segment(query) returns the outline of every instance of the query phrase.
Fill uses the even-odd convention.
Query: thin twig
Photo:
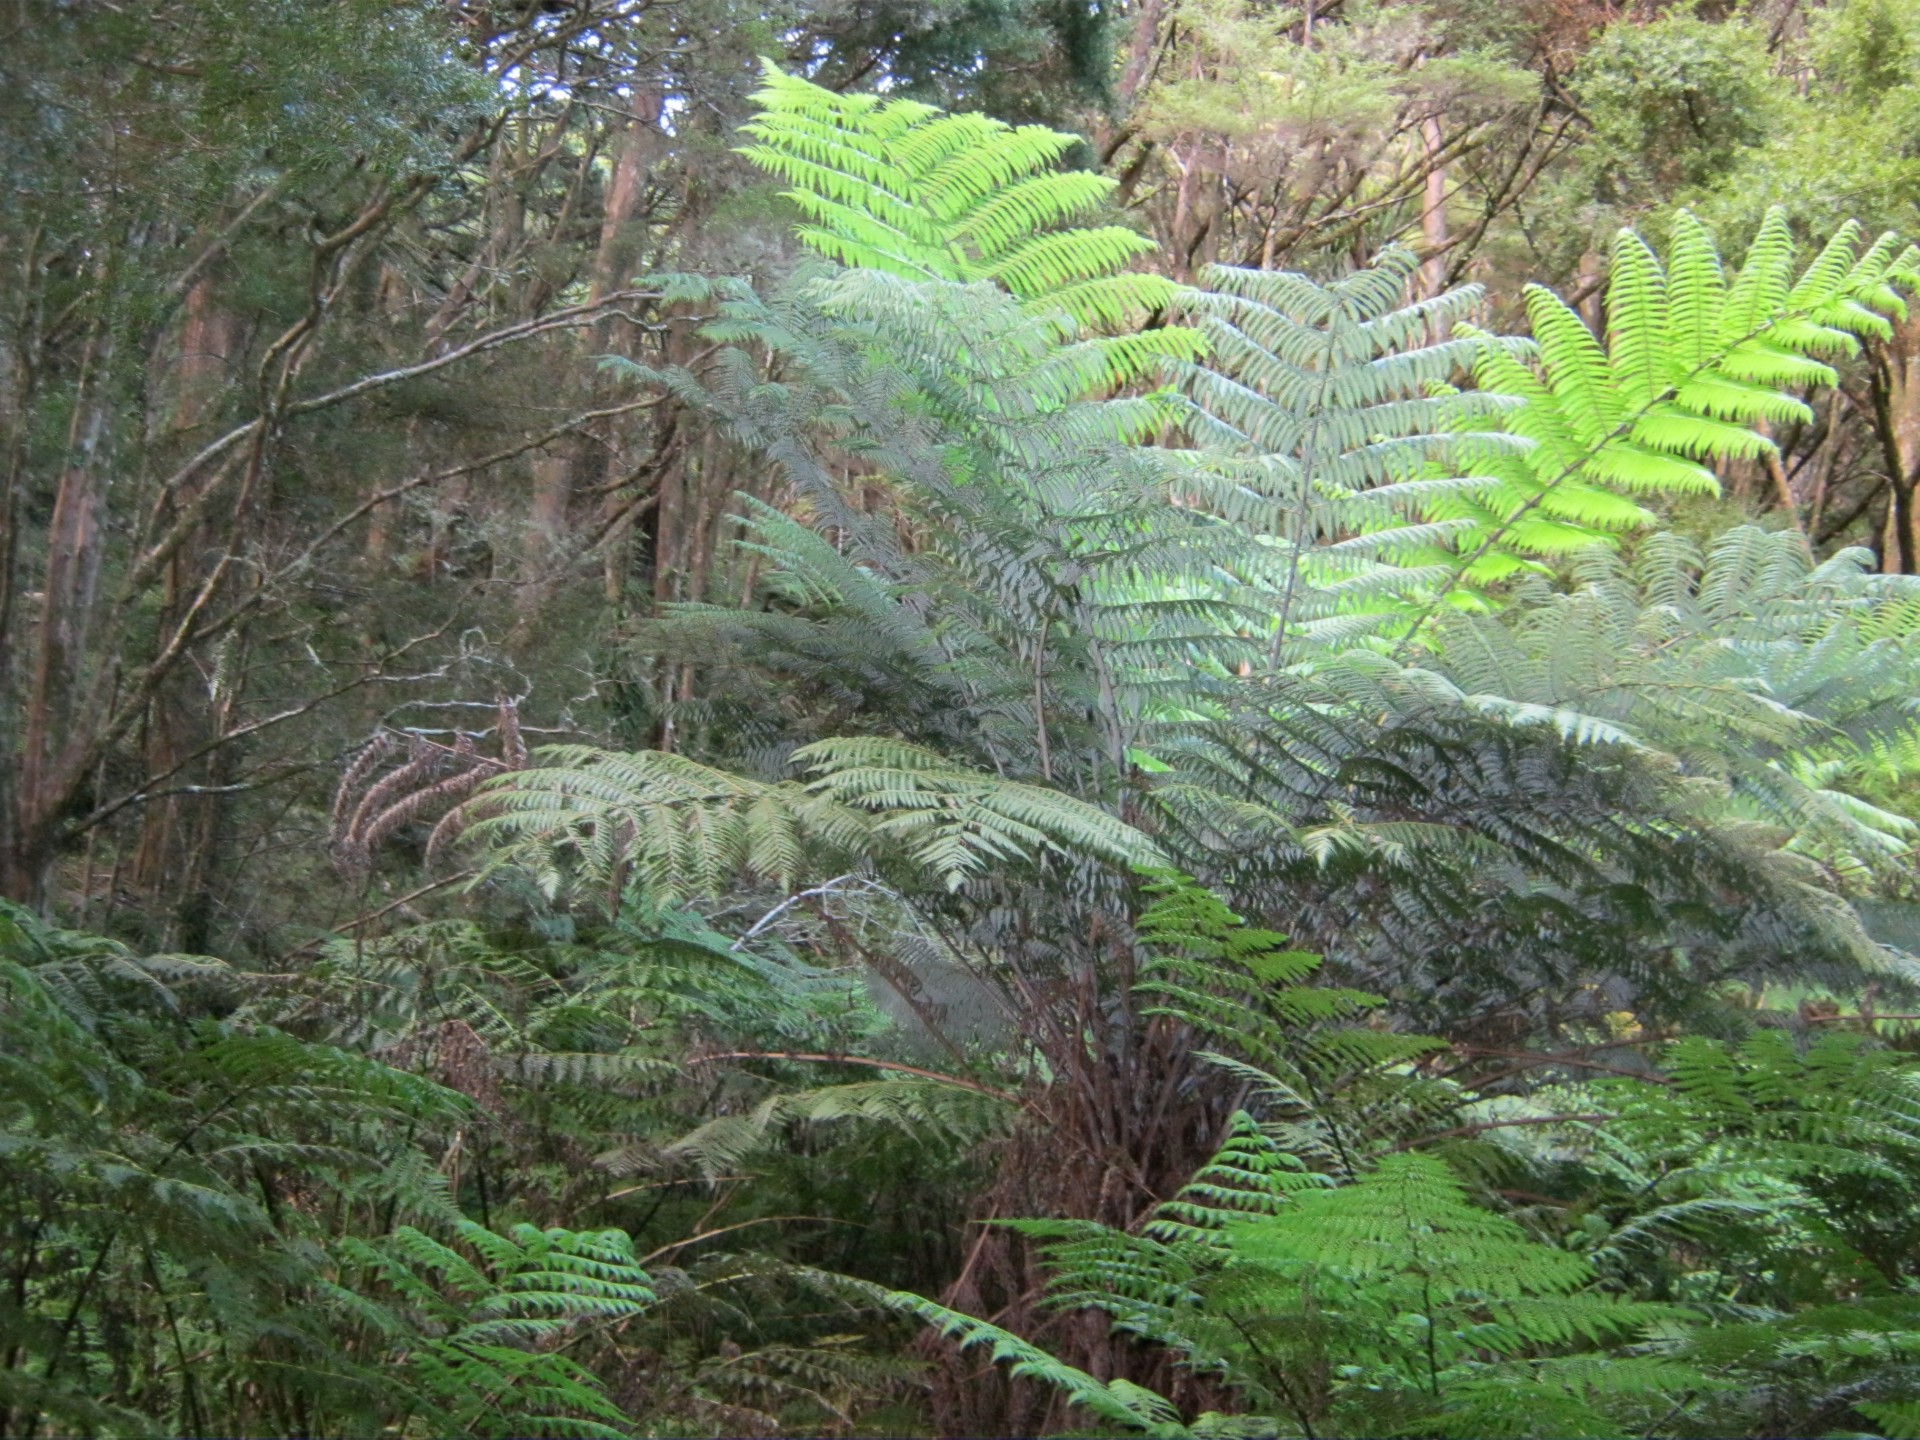
[[[807,1052],[751,1051],[734,1051],[691,1057],[686,1063],[693,1065],[743,1059],[764,1059],[860,1065],[908,1074],[951,1085],[1011,1104],[1023,1104],[1021,1098],[1015,1094],[972,1081],[904,1063],[865,1057]]]

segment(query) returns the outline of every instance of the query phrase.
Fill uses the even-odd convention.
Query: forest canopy
[[[1757,0],[1738,6],[1472,0],[878,0],[742,9],[723,0],[25,0],[0,12],[0,1228],[0,1436],[395,1436],[1920,1437],[1920,0]]]

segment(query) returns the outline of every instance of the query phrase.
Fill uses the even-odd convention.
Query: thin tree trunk
[[[658,149],[658,129],[664,104],[664,93],[654,87],[637,87],[632,99],[629,124],[621,140],[603,216],[590,293],[595,300],[624,284],[640,257],[645,236],[635,234],[649,169]],[[610,483],[619,472],[619,435],[649,421],[621,421],[610,418],[597,424],[591,437],[605,462],[600,478],[602,483],[601,523],[613,525],[630,501],[623,487]],[[609,601],[619,601],[632,565],[632,526],[618,526],[609,535],[602,558],[603,586]],[[628,322],[615,317],[605,323],[603,340],[606,351],[630,355],[639,347],[640,335]]]
[[[195,915],[211,869],[211,856],[196,838],[219,833],[221,797],[210,793],[166,795],[145,805],[142,815],[128,882],[171,916],[167,943],[191,947],[183,930],[204,931]],[[184,305],[171,432],[190,443],[191,434],[219,417],[219,404],[239,356],[238,319],[220,302],[213,278],[203,278],[189,290]],[[189,767],[188,757],[206,748],[215,735],[207,690],[199,674],[191,668],[170,677],[152,696],[141,760],[148,775],[176,775],[179,781],[215,791],[219,782],[207,766]],[[176,554],[166,573],[161,609],[164,624],[174,624],[207,572],[209,537],[203,532]],[[192,505],[194,494],[182,494],[179,505]]]
[[[1434,298],[1445,292],[1447,279],[1448,222],[1445,205],[1447,193],[1447,174],[1445,165],[1438,160],[1443,148],[1443,135],[1438,117],[1428,117],[1422,124],[1421,130],[1427,165],[1421,221],[1423,242],[1428,257],[1422,264],[1422,288],[1426,298]]]
[[[1889,486],[1889,503],[1882,549],[1882,567],[1889,573],[1920,574],[1920,534],[1916,530],[1914,486],[1920,482],[1920,315],[1899,323],[1891,340],[1881,347],[1870,373],[1874,428]]]
[[[1123,114],[1131,108],[1144,84],[1150,79],[1153,60],[1159,48],[1159,35],[1165,12],[1165,0],[1140,0],[1128,45],[1128,55],[1114,93],[1118,107]]]

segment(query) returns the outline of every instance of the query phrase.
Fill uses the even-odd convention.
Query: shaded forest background
[[[1845,224],[1920,237],[1920,4],[1620,5],[1607,0],[862,0],[741,9],[718,0],[131,0],[115,6],[24,1],[0,8],[0,735],[0,848],[11,1060],[46,1081],[9,1114],[3,1433],[1043,1433],[1267,1414],[1282,1434],[1920,1433],[1920,1101],[1910,1091],[1912,880],[1914,631],[1920,570],[1920,318],[1866,290],[1828,382],[1784,370],[1753,445],[1677,444],[1718,486],[1625,485],[1647,512],[1490,572],[1465,542],[1371,655],[1406,672],[1338,668],[1334,616],[1219,553],[1206,563],[1259,624],[1199,619],[1195,568],[1111,651],[1087,535],[1150,490],[1139,552],[1161,544],[1161,511],[1262,528],[1193,480],[1139,481],[1135,451],[1205,449],[1159,413],[1064,432],[1105,478],[1039,466],[1044,516],[966,489],[928,455],[1027,453],[926,378],[946,303],[850,290],[815,306],[793,184],[743,152],[768,74],[1066,133],[1055,170],[1111,181],[1074,219],[1143,237],[1124,273],[1230,293],[1218,270],[1386,277],[1379,358],[1436,347],[1395,396],[1422,405],[1474,370],[1451,327],[1530,334],[1540,286],[1606,338],[1623,226],[1667,252],[1694,217],[1732,260],[1791,232],[1804,261]],[[1460,1291],[1455,1370],[1354,1359],[1411,1301],[1315,1299],[1296,1267],[1334,1262],[1269,1237],[1253,1260],[1296,1309],[1192,1281],[1213,1331],[1112,1276],[1203,1263],[1099,1250],[1141,1238],[1206,1164],[1194,1207],[1295,1171],[1357,1194],[1522,1228],[1462,1243],[1460,1275],[1513,1266],[1511,1295],[1396,1269]],[[979,805],[961,840],[900,826],[861,835],[778,787],[803,763],[851,814]],[[1015,312],[958,293],[951,374],[993,352],[1051,383]],[[501,777],[554,775],[612,809],[529,828],[483,802]],[[1127,312],[1175,366],[1193,312],[1170,286]],[[1270,529],[1303,554],[1368,532],[1305,503]],[[1131,404],[1160,374],[1137,356],[1054,408]],[[1609,1303],[1678,1309],[1537,1318],[1594,1277]],[[1477,641],[1446,628],[1455,614],[1547,617]],[[1633,696],[1713,675],[1714,695],[1639,711]],[[1539,1368],[1620,1346],[1617,1380]],[[1217,416],[1263,382],[1222,362]],[[1506,1124],[1539,1142],[1523,1156],[1474,1148]],[[1563,1387],[1567,1410],[1523,1411],[1531,1384]],[[1523,1245],[1583,1256],[1576,1281]]]
[[[155,948],[273,950],[362,912],[329,861],[325,811],[346,756],[384,723],[448,746],[501,696],[515,697],[530,736],[658,744],[665,703],[698,683],[621,654],[622,628],[667,601],[738,599],[751,563],[733,551],[743,494],[781,501],[780,473],[595,364],[602,354],[697,367],[696,306],[664,299],[649,273],[772,276],[796,255],[777,186],[734,153],[765,53],[835,89],[875,89],[1084,134],[1081,162],[1118,178],[1114,209],[1161,246],[1153,261],[1183,281],[1206,261],[1324,271],[1408,239],[1430,290],[1478,279],[1510,314],[1526,281],[1553,285],[1594,311],[1612,230],[1687,203],[1734,247],[1775,201],[1817,234],[1850,217],[1874,230],[1910,228],[1916,172],[1901,125],[1914,80],[1905,12],[1868,6],[1715,16],[1546,4],[1251,13],[996,5],[693,13],[684,5],[441,9],[343,6],[22,7],[9,30],[6,408],[5,702],[18,757],[5,776],[6,894],[142,933]],[[1920,444],[1904,331],[1863,358],[1813,421],[1782,437],[1780,463],[1728,477],[1733,501],[1808,532],[1820,550],[1865,543],[1889,572],[1917,567],[1911,495]]]

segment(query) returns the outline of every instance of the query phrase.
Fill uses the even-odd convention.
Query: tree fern
[[[672,754],[653,752],[625,755],[582,747],[542,749],[536,766],[493,778],[465,808],[467,838],[528,870],[551,895],[573,881],[585,882],[616,908],[629,877],[662,902],[689,893],[713,893],[744,871],[791,884],[820,853],[835,859],[864,849],[865,828],[851,812],[818,799],[796,784],[763,785]]]
[[[922,1134],[939,1136],[956,1145],[991,1132],[1005,1121],[1010,1097],[966,1079],[900,1075],[879,1081],[842,1083],[802,1090],[780,1089],[744,1114],[718,1116],[648,1152],[646,1159],[651,1165],[691,1164],[704,1174],[717,1176],[735,1171],[793,1126],[817,1126],[852,1120],[875,1122]],[[617,1151],[600,1160],[618,1173],[633,1162]]]
[[[1414,1121],[1424,1106],[1417,1082],[1403,1072],[1409,1062],[1437,1047],[1437,1040],[1354,1024],[1361,1015],[1386,1003],[1379,995],[1315,982],[1322,957],[1287,947],[1285,937],[1244,923],[1215,893],[1183,877],[1157,881],[1155,897],[1141,914],[1137,930],[1146,953],[1136,989],[1148,1013],[1174,1016],[1212,1048],[1200,1052],[1243,1086],[1269,1137],[1299,1163],[1320,1171],[1346,1173],[1368,1128],[1386,1114],[1402,1124]],[[1260,1166],[1257,1147],[1247,1159]]]
[[[1648,1284],[1643,1267],[1663,1260],[1663,1248],[1678,1239],[1712,1240],[1725,1261],[1726,1300],[1763,1306],[1782,1297],[1768,1288],[1808,1262],[1853,1273],[1855,1285],[1882,1292],[1901,1283],[1908,1232],[1887,1234],[1885,1201],[1907,1191],[1920,1171],[1920,1078],[1906,1058],[1844,1034],[1824,1034],[1803,1048],[1775,1029],[1734,1044],[1693,1036],[1668,1046],[1657,1056],[1664,1085],[1608,1079],[1539,1097],[1540,1108],[1590,1106],[1607,1119],[1590,1133],[1585,1122],[1534,1133],[1500,1134],[1501,1147],[1525,1157],[1570,1136],[1556,1163],[1578,1160],[1594,1213],[1608,1215],[1612,1230],[1594,1248],[1605,1264]]]
[[[1125,1380],[1101,1381],[1007,1329],[907,1292],[891,1291],[844,1275],[815,1275],[819,1288],[917,1319],[966,1349],[985,1349],[993,1361],[1006,1364],[1017,1377],[1034,1379],[1059,1389],[1071,1402],[1102,1422],[1129,1434],[1141,1433],[1155,1440],[1182,1440],[1192,1433],[1179,1419],[1178,1413],[1161,1397]]]
[[[1150,839],[1105,811],[1048,787],[1023,784],[967,770],[908,743],[863,737],[818,742],[795,753],[795,759],[814,774],[809,790],[875,816],[875,838],[881,845],[898,845],[952,889],[990,863],[1024,860],[1044,851],[1093,857],[1117,866],[1148,864],[1161,857]]]
[[[1651,1359],[1635,1368],[1635,1384],[1595,1385],[1585,1352],[1616,1344],[1670,1318],[1666,1310],[1600,1293],[1591,1261],[1571,1250],[1535,1241],[1513,1220],[1473,1202],[1462,1180],[1436,1157],[1383,1149],[1399,1123],[1422,1123],[1418,1090],[1402,1084],[1390,1103],[1398,1118],[1365,1130],[1333,1118],[1365,1119],[1370,1098],[1354,1077],[1391,1070],[1432,1043],[1328,1026],[1373,1002],[1371,997],[1303,985],[1318,958],[1281,948],[1279,937],[1244,926],[1218,899],[1191,883],[1168,878],[1138,927],[1156,954],[1141,987],[1162,1014],[1175,1014],[1267,1065],[1216,1056],[1256,1097],[1265,1119],[1236,1113],[1218,1152],[1137,1235],[1088,1221],[1014,1221],[1048,1256],[1052,1305],[1105,1311],[1120,1329],[1174,1350],[1194,1370],[1239,1392],[1266,1421],[1303,1433],[1529,1434],[1533,1405],[1549,1404],[1568,1434],[1604,1434],[1630,1414],[1649,1420],[1670,1397],[1707,1382],[1680,1363]],[[1086,1397],[1083,1378],[982,1322],[937,1307],[915,1309],[950,1335],[995,1345],[996,1356],[1098,1408],[1108,1397]],[[1127,1402],[1148,1423],[1178,1424],[1178,1413]]]
[[[579,1361],[554,1346],[646,1313],[654,1295],[625,1235],[513,1227],[500,1234],[464,1219],[453,1202],[441,1159],[416,1144],[475,1123],[475,1106],[458,1092],[378,1061],[239,1018],[216,1024],[195,1018],[178,993],[158,998],[134,961],[109,942],[48,930],[10,909],[0,933],[0,1211],[9,1304],[0,1314],[7,1359],[0,1381],[8,1428],[23,1433],[394,1432],[623,1435],[632,1424]],[[61,995],[115,994],[115,1007],[69,1006]]]
[[[314,1212],[286,1205],[278,1176],[294,1174],[318,1213],[349,1205],[443,1221],[452,1207],[403,1137],[463,1116],[464,1100],[439,1086],[343,1051],[307,1045],[274,1030],[217,1026],[191,1017],[177,994],[158,997],[145,977],[120,990],[113,1009],[68,1003],[121,984],[132,962],[115,946],[39,929],[24,912],[8,911],[0,936],[0,1217],[10,1304],[0,1315],[8,1357],[5,1385],[9,1429],[140,1431],[140,1417],[168,1433],[215,1429],[211,1396],[227,1384],[246,1397],[224,1422],[287,1429],[320,1398],[349,1427],[378,1425],[393,1394],[354,1361],[345,1337],[311,1303],[325,1279]]]
[[[1513,1220],[1472,1203],[1461,1181],[1439,1159],[1416,1153],[1382,1155],[1374,1168],[1341,1187],[1303,1185],[1281,1167],[1266,1190],[1234,1188],[1207,1207],[1218,1227],[1198,1230],[1176,1218],[1140,1238],[1085,1223],[1027,1222],[1019,1227],[1045,1244],[1055,1272],[1054,1303],[1105,1310],[1124,1328],[1174,1350],[1186,1364],[1240,1393],[1267,1424],[1304,1434],[1610,1435],[1624,1425],[1649,1424],[1675,1402],[1714,1383],[1699,1370],[1674,1360],[1595,1354],[1675,1319],[1669,1307],[1623,1300],[1595,1289],[1592,1265],[1576,1253],[1534,1240]],[[997,1356],[1083,1400],[1079,1378],[969,1318],[924,1305],[915,1311],[953,1335],[998,1340]],[[1218,1170],[1244,1181],[1245,1163],[1227,1160]],[[1243,1153],[1255,1131],[1245,1129],[1229,1145]],[[1603,1383],[1600,1366],[1624,1366],[1614,1383]],[[1219,1191],[1215,1176],[1203,1171],[1205,1191]],[[1136,1402],[1128,1408],[1177,1418]],[[1211,1430],[1205,1416],[1190,1433]]]
[[[1383,1156],[1376,1169],[1343,1188],[1300,1193],[1272,1216],[1249,1218],[1229,1227],[1233,1261],[1209,1289],[1208,1300],[1247,1330],[1241,1362],[1274,1402],[1282,1404],[1304,1361],[1324,1354],[1356,1368],[1350,1391],[1328,1395],[1328,1409],[1359,1433],[1435,1424],[1446,1433],[1530,1433],[1521,1417],[1536,1393],[1571,1411],[1589,1408],[1579,1433],[1604,1434],[1623,1417],[1607,1414],[1606,1398],[1649,1415],[1662,1405],[1653,1393],[1602,1398],[1585,1392],[1583,1367],[1576,1363],[1563,1381],[1551,1356],[1627,1337],[1661,1318],[1658,1308],[1622,1302],[1591,1289],[1592,1271],[1580,1257],[1530,1239],[1514,1221],[1472,1205],[1457,1177],[1432,1157],[1414,1153]],[[1487,1390],[1504,1389],[1505,1423],[1488,1432]],[[1472,1414],[1460,1414],[1456,1386],[1483,1399]],[[1672,1395],[1687,1383],[1678,1367],[1661,1388]]]
[[[1605,551],[1588,551],[1575,563],[1568,591],[1516,590],[1523,602],[1510,616],[1449,621],[1430,636],[1430,665],[1460,688],[1460,703],[1509,725],[1549,725],[1575,743],[1634,746],[1694,780],[1697,801],[1723,794],[1730,820],[1782,827],[1793,845],[1857,881],[1905,853],[1912,831],[1907,821],[1860,798],[1861,788],[1902,774],[1916,733],[1906,699],[1913,685],[1912,586],[1905,578],[1871,575],[1865,553],[1851,550],[1816,564],[1802,536],[1739,526],[1722,534],[1704,558],[1676,536],[1655,534],[1640,542],[1630,562]]]
[[[1910,1057],[1853,1034],[1826,1032],[1802,1040],[1772,1028],[1735,1043],[1692,1036],[1649,1053],[1646,1075],[1582,1077],[1503,1104],[1505,1118],[1531,1123],[1491,1127],[1480,1140],[1450,1142],[1471,1170],[1525,1197],[1528,1224],[1586,1255],[1623,1294],[1685,1305],[1691,1320],[1660,1347],[1709,1381],[1689,1410],[1698,1433],[1809,1433],[1822,1427],[1867,1428],[1874,1418],[1897,1426],[1900,1409],[1920,1397],[1920,1309],[1910,1291],[1910,1258],[1916,1237],[1910,1199],[1920,1171],[1920,1084]]]
[[[1192,1418],[1136,1388],[1101,1383],[1003,1328],[906,1295],[875,1295],[1050,1386],[1117,1426],[1161,1435],[1237,1433],[1611,1436],[1622,1433],[1811,1433],[1822,1425],[1899,1436],[1920,1391],[1920,1313],[1907,1289],[1913,1176],[1920,1171],[1920,1113],[1911,1058],[1835,1033],[1801,1046],[1776,1029],[1736,1046],[1695,1037],[1668,1048],[1646,1078],[1607,1078],[1465,1113],[1505,1115],[1477,1140],[1437,1134],[1431,1149],[1371,1146],[1367,1161],[1344,1184],[1305,1169],[1253,1116],[1237,1116],[1217,1157],[1138,1234],[1077,1220],[1016,1222],[1049,1256],[1053,1305],[1104,1311],[1119,1328],[1165,1348],[1240,1402],[1230,1414]],[[1520,1186],[1506,1215],[1469,1178]],[[1214,930],[1191,897],[1180,910],[1180,930]],[[1858,1294],[1849,1304],[1826,1303],[1837,1285]]]
[[[1329,957],[1325,968],[1460,1038],[1463,1057],[1552,1035],[1584,1046],[1622,1022],[1727,1016],[1721,980],[1885,965],[1817,863],[1891,853],[1899,828],[1844,788],[1845,767],[1902,751],[1900,599],[1793,566],[1746,536],[1704,567],[1678,558],[1625,602],[1592,551],[1652,518],[1658,498],[1712,485],[1711,463],[1759,457],[1837,351],[1894,315],[1913,259],[1845,234],[1797,279],[1776,220],[1729,283],[1700,231],[1683,226],[1665,261],[1623,236],[1602,338],[1544,291],[1530,298],[1531,345],[1495,342],[1464,327],[1471,293],[1403,307],[1404,257],[1332,285],[1223,271],[1200,301],[1215,359],[1167,364],[1184,395],[1103,399],[1158,352],[1081,338],[1122,314],[1052,306],[957,226],[986,183],[932,179],[970,143],[1017,175],[1033,156],[974,122],[809,94],[767,103],[761,144],[812,220],[806,241],[852,268],[814,272],[765,299],[732,294],[708,334],[730,348],[699,376],[653,376],[779,468],[786,512],[750,507],[756,596],[739,607],[684,607],[636,629],[635,657],[698,676],[699,699],[667,703],[680,743],[713,769],[713,823],[771,789],[837,804],[860,832],[820,861],[882,876],[951,953],[1028,1003],[1048,1075],[1134,1076],[1137,1053],[1188,1024],[1218,1036],[1215,1065],[1247,1101],[1219,1159],[1147,1230],[1046,1222],[1029,1233],[1061,1247],[1063,1304],[1094,1304],[1235,1385],[1279,1425],[1356,1433],[1528,1433],[1542,1415],[1567,1434],[1656,1428],[1678,1398],[1728,1382],[1672,1340],[1686,1315],[1672,1295],[1620,1299],[1621,1256],[1807,1193],[1790,1177],[1669,1199],[1587,1247],[1472,1192],[1474,1147],[1423,1154],[1435,1132],[1549,1117],[1421,1072],[1430,1045],[1366,1023],[1364,1000],[1305,984],[1312,958],[1190,905],[1179,930],[1137,929],[1126,863],[1174,859]],[[931,1308],[918,1312],[1070,1387],[1087,1377],[999,1327]],[[703,1136],[720,1154],[815,1104],[752,1093]],[[739,861],[752,847],[733,840],[653,882],[736,873],[793,887],[802,871]],[[1105,1386],[1083,1394],[1112,1425],[1178,1424],[1163,1407]],[[1147,959],[1151,1029],[1140,1028],[1119,977]],[[628,822],[541,831],[579,854]],[[1514,603],[1496,617],[1445,617],[1499,584]],[[1752,609],[1754,629],[1722,667],[1710,640]],[[1144,452],[1176,412],[1193,447],[1168,457]],[[620,883],[618,846],[585,867],[603,894]],[[1031,252],[1098,270],[1096,246]],[[1552,597],[1548,572],[1573,553],[1572,596]],[[1035,234],[1073,217],[1066,208],[1023,212]],[[1228,1112],[1167,1101],[1198,1130]],[[1124,1152],[1132,1110],[1105,1109]],[[1374,643],[1392,611],[1398,649]]]
[[[1540,285],[1527,290],[1530,342],[1494,336],[1467,323],[1481,292],[1467,286],[1427,302],[1402,303],[1412,258],[1390,249],[1370,267],[1327,285],[1302,276],[1213,267],[1194,303],[1210,352],[1174,370],[1192,405],[1186,427],[1197,449],[1175,453],[1177,485],[1224,516],[1272,535],[1292,567],[1279,620],[1335,646],[1378,627],[1363,617],[1407,593],[1463,603],[1486,585],[1656,521],[1649,499],[1716,490],[1713,461],[1752,460],[1773,450],[1763,427],[1808,417],[1803,392],[1835,383],[1827,359],[1887,330],[1920,272],[1920,253],[1885,235],[1862,251],[1858,227],[1844,227],[1797,276],[1785,216],[1772,212],[1731,280],[1702,226],[1682,213],[1664,266],[1639,235],[1624,230],[1614,244],[1604,343],[1560,297]],[[1475,389],[1453,389],[1471,373]]]
[[[929,280],[997,283],[1020,297],[1102,329],[1119,329],[1169,305],[1177,287],[1152,273],[1117,273],[1154,247],[1151,241],[1120,225],[1060,228],[1101,208],[1116,184],[1097,172],[1055,170],[1078,138],[1033,125],[1013,127],[981,115],[944,113],[916,102],[830,92],[763,62],[763,88],[753,96],[762,108],[744,130],[755,141],[742,152],[789,185],[786,194],[808,218],[798,235],[806,244],[846,266]],[[1179,351],[1190,337],[1165,331],[1154,343],[1166,353]]]
[[[815,777],[808,782],[759,783],[658,751],[623,755],[574,747],[542,751],[544,765],[489,780],[471,804],[470,838],[495,847],[499,860],[528,867],[552,893],[563,884],[562,862],[574,861],[587,888],[616,904],[629,879],[656,900],[719,892],[742,872],[790,885],[805,873],[830,873],[856,863],[901,863],[954,889],[989,863],[1024,860],[1046,851],[1084,852],[1121,865],[1157,859],[1152,842],[1104,812],[1064,794],[966,769],[912,744],[849,737],[796,751],[793,758]]]
[[[1418,266],[1409,251],[1385,250],[1370,266],[1325,285],[1303,275],[1215,266],[1202,274],[1204,288],[1190,300],[1209,348],[1205,359],[1175,366],[1173,373],[1189,401],[1183,426],[1195,449],[1169,452],[1175,492],[1269,538],[1287,575],[1271,630],[1276,658],[1295,623],[1309,635],[1337,632],[1340,615],[1373,607],[1423,580],[1432,585],[1444,572],[1381,565],[1382,560],[1427,554],[1459,528],[1457,522],[1428,522],[1425,512],[1449,492],[1482,484],[1460,463],[1524,443],[1499,434],[1495,416],[1514,402],[1495,392],[1452,389],[1492,339],[1453,333],[1483,300],[1478,286],[1459,288],[1433,300],[1405,303],[1406,285]]]
[[[1505,578],[1535,557],[1562,554],[1654,520],[1645,498],[1715,491],[1711,461],[1759,458],[1775,448],[1759,427],[1811,417],[1800,391],[1834,384],[1836,375],[1823,357],[1852,353],[1859,337],[1890,334],[1890,316],[1905,315],[1900,292],[1920,280],[1920,252],[1886,234],[1862,250],[1859,226],[1844,226],[1796,276],[1794,243],[1783,211],[1770,211],[1736,273],[1729,277],[1705,228],[1684,212],[1677,217],[1664,265],[1637,234],[1623,230],[1613,247],[1604,344],[1570,306],[1543,286],[1526,291],[1535,363],[1499,345],[1482,348],[1474,372],[1480,388],[1520,399],[1502,427],[1525,447],[1468,445],[1472,466],[1492,483],[1435,496],[1428,516],[1463,527],[1451,541],[1469,585]]]
[[[1170,765],[1153,787],[1185,845],[1212,855],[1236,901],[1266,895],[1287,926],[1360,984],[1409,1001],[1415,991],[1545,996],[1612,995],[1610,1009],[1708,1003],[1700,986],[1670,967],[1675,942],[1718,974],[1784,974],[1783,959],[1831,984],[1910,983],[1911,965],[1871,940],[1842,892],[1897,864],[1907,842],[1904,822],[1859,800],[1876,764],[1896,773],[1907,743],[1910,649],[1905,582],[1864,575],[1858,555],[1815,566],[1799,537],[1735,530],[1706,558],[1669,539],[1648,537],[1631,563],[1592,549],[1574,565],[1570,590],[1520,584],[1506,612],[1440,619],[1397,659],[1362,650],[1300,664],[1222,701],[1221,720],[1170,728],[1155,752]],[[1480,948],[1455,942],[1468,931],[1503,949],[1500,976],[1481,970]],[[1466,1023],[1452,1007],[1415,1022],[1432,1029]]]

